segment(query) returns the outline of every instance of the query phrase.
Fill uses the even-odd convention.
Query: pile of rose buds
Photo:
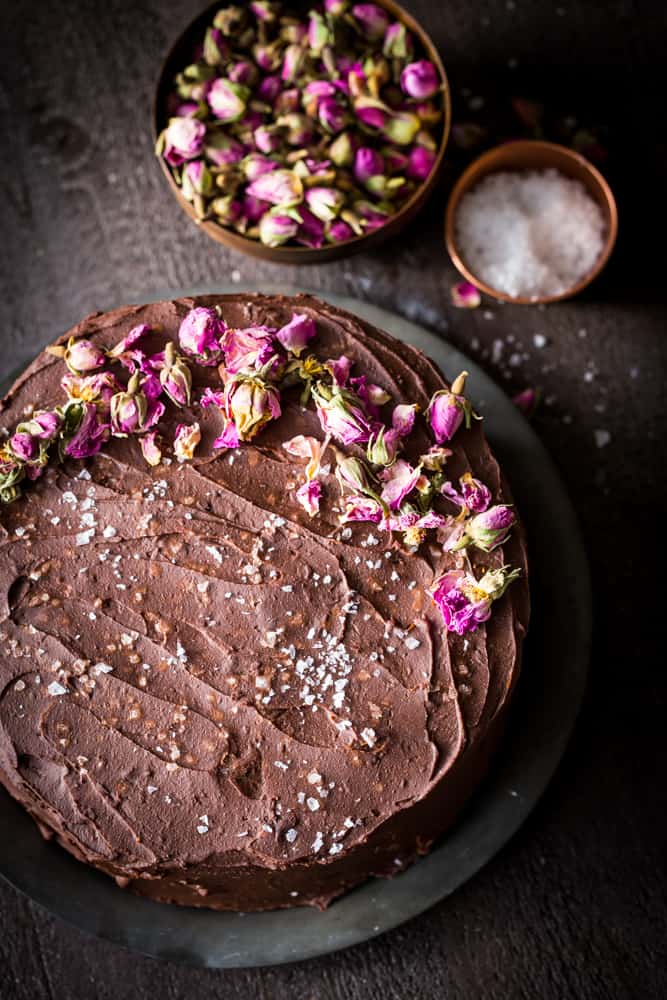
[[[208,219],[273,248],[287,243],[316,248],[353,239],[385,225],[433,171],[442,130],[444,83],[436,66],[425,58],[412,34],[379,5],[340,0],[323,0],[303,18],[277,2],[254,0],[247,4],[220,9],[195,53],[193,62],[178,73],[167,103],[168,121],[155,146],[199,220]]]

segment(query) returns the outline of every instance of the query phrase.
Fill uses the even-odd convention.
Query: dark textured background
[[[667,164],[664,121],[666,13],[660,0],[536,3],[532,0],[451,0],[446,4],[412,0],[409,4],[440,47],[456,90],[455,117],[462,121],[485,98],[478,116],[512,96],[540,96],[550,109],[605,130],[610,154],[605,168],[618,194],[621,224],[618,249],[605,275],[578,301],[542,309],[488,304],[473,312],[456,311],[448,299],[454,275],[442,248],[441,225],[446,183],[402,239],[373,254],[299,272],[231,255],[199,233],[178,210],[152,156],[148,111],[162,52],[202,4],[197,0],[35,0],[31,4],[2,0],[0,31],[0,329],[3,371],[8,371],[89,311],[143,298],[151,292],[220,281],[251,289],[261,281],[340,292],[370,299],[434,329],[480,360],[511,391],[539,383],[546,397],[534,423],[559,465],[580,513],[593,567],[597,622],[590,688],[577,732],[556,779],[525,828],[491,864],[451,899],[396,931],[345,953],[292,967],[216,973],[159,964],[88,938],[50,917],[2,883],[0,890],[0,996],[5,1000],[203,996],[305,1000],[440,998],[664,998],[667,994],[665,966],[667,804],[665,800],[665,679],[657,602],[662,565],[653,555],[665,506],[664,436],[667,338],[664,169]],[[601,448],[595,431],[611,435]]]

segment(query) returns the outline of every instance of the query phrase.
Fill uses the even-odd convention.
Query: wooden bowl
[[[198,221],[193,207],[183,196],[167,165],[160,156],[159,161],[163,173],[182,210],[208,235],[218,242],[250,256],[282,264],[320,263],[345,257],[376,246],[399,233],[415,216],[424,204],[438,181],[451,126],[451,100],[447,76],[438,51],[426,32],[412,16],[393,0],[374,0],[395,19],[403,23],[418,40],[427,58],[434,63],[443,82],[443,110],[442,131],[434,165],[428,177],[385,225],[369,233],[338,244],[327,244],[320,248],[293,246],[269,247],[256,240],[244,236],[212,220]],[[173,86],[174,75],[190,62],[194,41],[202,38],[206,28],[221,5],[219,0],[194,20],[177,39],[164,61],[157,85],[153,108],[153,136],[154,142],[167,121],[166,100]]]
[[[486,294],[498,300],[518,304],[548,303],[562,300],[576,295],[596,278],[605,266],[612,252],[617,236],[618,223],[616,203],[612,191],[603,176],[587,159],[567,147],[549,142],[533,140],[517,140],[492,148],[470,164],[454,186],[447,204],[445,222],[445,240],[448,252],[455,266],[464,278]],[[461,198],[485,176],[501,171],[542,170],[553,167],[567,177],[580,181],[601,209],[606,225],[606,236],[603,248],[593,269],[572,287],[556,295],[538,297],[512,296],[491,287],[478,278],[469,268],[462,257],[456,241],[456,215]]]

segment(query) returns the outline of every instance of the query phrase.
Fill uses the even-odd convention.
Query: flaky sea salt
[[[591,271],[603,248],[605,223],[599,207],[580,182],[566,177],[553,168],[543,171],[499,172],[486,177],[461,199],[456,219],[456,236],[462,258],[473,274],[491,287],[508,295],[534,298],[559,294],[569,289]]]

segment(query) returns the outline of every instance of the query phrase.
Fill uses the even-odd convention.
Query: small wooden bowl
[[[464,278],[486,294],[496,299],[516,304],[531,304],[556,302],[576,295],[596,278],[605,266],[612,252],[617,236],[618,223],[616,202],[611,189],[602,175],[587,159],[567,147],[549,142],[532,140],[517,140],[492,148],[470,164],[454,186],[447,204],[445,222],[445,240],[448,252],[455,266]],[[461,198],[485,176],[501,171],[542,170],[553,167],[565,176],[580,181],[601,209],[606,225],[606,239],[598,260],[591,271],[572,287],[556,295],[537,297],[514,297],[489,286],[479,279],[468,267],[462,257],[456,242],[456,215]]]
[[[443,82],[443,110],[442,131],[435,163],[428,177],[385,225],[369,233],[338,244],[326,244],[320,248],[293,246],[269,247],[256,240],[248,238],[211,220],[198,221],[192,205],[184,198],[167,165],[160,156],[159,161],[163,173],[182,210],[208,235],[218,242],[248,255],[276,263],[293,265],[325,262],[345,257],[376,246],[399,233],[415,216],[424,204],[438,181],[451,126],[451,97],[446,73],[438,51],[429,36],[417,21],[394,0],[374,0],[396,20],[405,24],[418,40],[427,58],[434,63]],[[175,74],[190,61],[194,41],[201,38],[220,6],[219,0],[194,20],[177,39],[164,61],[158,81],[153,108],[153,136],[154,142],[167,121],[166,102]]]

